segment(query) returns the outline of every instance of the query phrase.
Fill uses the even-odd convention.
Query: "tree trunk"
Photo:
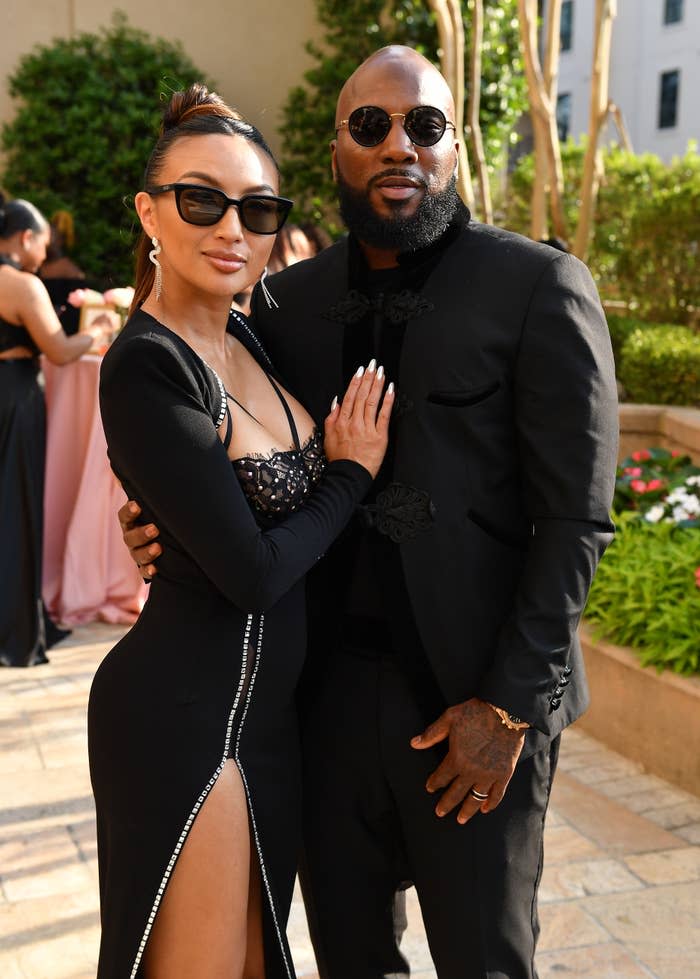
[[[608,106],[608,112],[614,119],[622,147],[629,153],[634,153],[633,148],[627,127],[621,109],[615,103],[610,102]]]
[[[550,0],[550,22],[546,55],[546,76],[542,70],[538,53],[537,22],[537,0],[518,0],[519,19],[533,131],[535,159],[535,181],[533,185],[531,227],[531,236],[538,240],[547,236],[546,197],[548,193],[554,233],[562,239],[567,240],[567,231],[562,202],[563,192],[563,173],[556,119],[556,86],[558,70],[559,31],[554,32],[552,22],[559,24],[561,9],[561,0]]]
[[[617,0],[596,0],[594,50],[589,121],[589,130],[580,193],[579,220],[572,252],[584,261],[588,250],[603,161],[597,148],[600,130],[607,117],[609,101],[609,76],[613,21],[617,12]]]
[[[476,171],[479,183],[483,220],[487,223],[493,223],[493,215],[489,177],[484,150],[482,134],[479,120],[481,85],[481,49],[483,38],[483,25],[484,19],[483,0],[474,0],[472,23],[472,38],[470,58],[470,79],[468,99],[467,122],[471,137]]]
[[[474,208],[475,201],[464,131],[464,36],[460,0],[428,0],[428,6],[435,12],[441,56],[441,70],[452,92],[455,104],[455,115],[456,137],[459,142],[457,187],[460,195],[470,209]]]
[[[533,119],[533,147],[534,171],[531,202],[530,237],[537,242],[549,238],[549,226],[547,202],[547,198],[549,183],[549,173],[545,143],[545,135],[540,124]]]
[[[561,14],[562,0],[549,0],[547,7],[547,32],[546,37],[544,70],[543,74],[545,87],[551,102],[555,108],[558,89],[558,77],[560,45]]]

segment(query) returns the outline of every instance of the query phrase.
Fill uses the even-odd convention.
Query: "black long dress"
[[[26,329],[0,318],[0,352],[19,346],[28,348],[35,356],[0,361],[0,583],[0,666],[26,667],[47,662],[46,650],[69,633],[57,628],[47,615],[41,598],[44,486],[46,427],[44,395],[38,382],[39,368],[39,350]],[[0,254],[0,265],[7,264],[19,269],[19,264]]]
[[[268,979],[292,979],[294,971],[284,932],[291,901],[299,831],[299,766],[294,691],[305,653],[304,576],[343,528],[372,481],[364,468],[347,460],[323,465],[319,432],[301,447],[292,424],[295,449],[231,463],[216,430],[227,415],[226,395],[218,378],[183,340],[142,311],[133,316],[105,357],[101,379],[101,409],[112,465],[130,497],[139,500],[146,520],[158,523],[164,550],[146,605],[136,625],[102,662],[92,686],[88,718],[91,774],[97,809],[102,931],[98,979],[135,979],[162,895],[195,818],[228,759],[236,761],[244,784],[263,881],[266,972]],[[271,377],[271,367],[242,319],[233,330]]]

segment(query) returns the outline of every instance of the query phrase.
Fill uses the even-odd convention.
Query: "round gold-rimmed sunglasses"
[[[210,226],[218,223],[231,205],[237,207],[241,223],[247,230],[257,234],[269,235],[278,233],[283,226],[293,205],[293,201],[280,197],[262,194],[248,194],[239,199],[230,198],[220,190],[195,184],[181,183],[172,183],[145,188],[147,193],[155,195],[171,191],[175,193],[176,207],[181,218],[187,223],[199,226]]]
[[[439,142],[448,127],[456,131],[455,125],[447,120],[445,114],[437,107],[420,105],[413,108],[406,113],[389,113],[381,107],[373,106],[363,106],[354,110],[347,119],[341,120],[336,129],[336,133],[345,126],[355,142],[364,147],[373,147],[379,145],[390,133],[393,118],[401,118],[407,136],[414,145],[425,147],[432,146]]]

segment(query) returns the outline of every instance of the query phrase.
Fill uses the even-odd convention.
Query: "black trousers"
[[[308,919],[321,979],[403,979],[411,971],[397,944],[403,927],[397,892],[412,882],[417,890],[432,957],[439,979],[535,979],[534,954],[539,929],[536,897],[542,866],[543,827],[558,750],[558,739],[547,749],[519,763],[502,803],[491,814],[478,814],[463,827],[456,822],[456,811],[440,819],[434,812],[438,797],[427,794],[424,783],[447,752],[444,745],[418,752],[408,743],[442,712],[445,706],[432,683],[418,684],[408,676],[395,657],[367,657],[338,652],[331,655],[313,699],[304,707],[304,854],[301,874]]]

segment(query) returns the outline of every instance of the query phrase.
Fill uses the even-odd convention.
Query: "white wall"
[[[611,65],[610,97],[621,108],[635,152],[651,151],[667,160],[684,152],[689,140],[700,140],[700,0],[685,0],[683,21],[679,24],[663,25],[664,0],[618,0],[618,15],[614,23]],[[573,48],[570,52],[562,52],[560,62],[559,93],[572,92],[571,134],[575,137],[587,131],[593,46],[594,0],[574,0]],[[677,125],[669,129],[658,129],[660,78],[662,72],[680,68],[681,75]],[[614,126],[608,126],[607,137],[616,139]]]
[[[280,110],[291,87],[301,82],[303,71],[311,65],[303,44],[310,38],[319,39],[319,27],[315,18],[314,0],[197,0],[196,4],[187,0],[31,0],[0,0],[0,122],[10,119],[14,110],[7,89],[6,78],[14,70],[21,56],[38,44],[46,44],[57,36],[68,37],[77,32],[96,31],[109,24],[115,8],[125,11],[131,24],[153,35],[180,42],[193,62],[218,83],[219,93],[260,128],[275,150],[279,151]]]

